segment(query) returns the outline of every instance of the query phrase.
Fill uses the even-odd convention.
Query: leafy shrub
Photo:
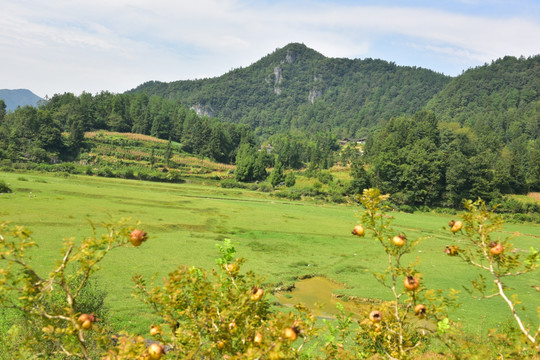
[[[4,180],[0,180],[0,193],[11,193],[12,191],[12,190],[9,186]]]
[[[275,196],[282,198],[286,198],[290,200],[301,200],[302,196],[302,191],[298,189],[294,189],[290,188],[292,189],[288,189],[278,192],[275,193]]]
[[[127,167],[121,172],[120,173],[122,178],[129,179],[133,179],[135,178],[133,169],[129,167]]]
[[[332,182],[333,182],[334,178],[333,175],[326,171],[322,171],[317,175],[317,179],[323,184],[328,184]]]
[[[169,171],[168,173],[167,171],[166,177],[167,181],[175,183],[182,182],[181,175],[180,171]]]
[[[77,173],[76,168],[74,164],[69,162],[65,162],[67,163],[64,163],[56,165],[56,169],[55,170],[59,172],[66,172],[72,174],[73,174]]]
[[[340,193],[335,192],[331,192],[333,193],[330,193],[330,201],[336,203],[340,204],[341,203],[345,203],[346,201],[346,200],[345,196]]]
[[[167,349],[164,359],[383,359],[442,358],[438,355],[423,354],[432,340],[439,340],[447,347],[439,351],[444,358],[535,358],[539,333],[520,321],[517,297],[505,295],[513,289],[503,284],[507,276],[515,276],[538,269],[540,253],[532,248],[526,260],[520,259],[507,239],[499,240],[505,250],[493,254],[490,233],[499,230],[503,220],[486,209],[483,202],[467,202],[463,223],[450,222],[453,234],[461,231],[468,241],[458,241],[453,255],[493,277],[497,295],[504,298],[516,321],[489,332],[490,341],[483,343],[473,342],[460,331],[460,324],[450,320],[446,313],[448,308],[455,306],[456,294],[452,289],[447,297],[439,290],[426,289],[423,278],[416,269],[418,260],[405,265],[406,255],[413,253],[421,240],[409,239],[392,227],[392,217],[388,215],[388,195],[382,195],[378,189],[366,189],[358,198],[364,207],[361,217],[362,224],[354,227],[354,234],[360,236],[370,233],[371,240],[377,242],[388,260],[386,268],[372,273],[378,282],[388,290],[391,301],[371,303],[357,326],[341,305],[335,320],[326,322],[321,327],[315,316],[302,306],[286,312],[275,310],[261,286],[263,279],[251,272],[241,272],[244,259],[238,258],[232,242],[227,239],[218,245],[221,256],[216,261],[216,267],[210,271],[196,267],[180,266],[161,281],[154,278],[149,282],[140,275],[134,277],[136,294],[161,320],[150,328],[154,340],[121,332],[112,337],[106,322],[96,322],[94,314],[106,318],[107,312],[103,305],[104,293],[99,291],[91,279],[108,253],[118,247],[139,246],[147,237],[145,232],[127,225],[124,221],[105,225],[106,231],[100,236],[92,235],[77,243],[72,237],[64,240],[61,258],[45,276],[40,276],[31,266],[26,251],[36,246],[26,228],[0,223],[0,335],[0,350],[14,358],[147,359],[160,359],[162,354],[150,355],[150,348],[160,352]],[[473,290],[488,298],[486,277],[481,276],[479,281],[472,281]],[[366,270],[360,265],[348,265],[347,272],[362,272]],[[20,312],[14,317],[6,305]],[[297,262],[292,266],[304,266],[305,262]]]
[[[540,213],[540,204],[533,202],[523,202],[517,199],[510,197],[504,197],[498,205],[495,210],[498,213],[511,213],[515,214],[522,213],[520,214],[533,213]],[[490,205],[495,205],[494,203]]]
[[[103,177],[114,177],[114,174],[112,170],[108,167],[103,167],[99,169],[97,175]]]
[[[35,170],[42,172],[54,172],[54,166],[52,165],[41,163],[42,164],[38,164],[35,168]]]
[[[325,193],[323,189],[323,184],[317,181],[312,185],[312,191],[313,195],[318,195],[323,194]]]
[[[7,159],[0,159],[0,169],[1,171],[10,172],[14,170],[14,165],[11,160]]]
[[[221,180],[220,183],[222,188],[240,188],[244,189],[248,187],[247,186],[233,179],[224,179],[226,180]]]
[[[296,178],[294,173],[295,172],[291,171],[286,175],[285,180],[285,186],[289,187],[293,187],[294,186],[296,182]]]
[[[414,207],[413,207],[409,205],[404,204],[404,205],[399,206],[399,211],[401,211],[407,213],[413,213],[415,211]]]
[[[457,213],[456,209],[453,208],[437,207],[433,209],[434,212],[440,214],[444,214],[453,215],[457,214]]]
[[[446,253],[456,256],[472,267],[486,274],[480,274],[477,279],[471,280],[472,288],[467,291],[476,298],[484,299],[491,298],[495,296],[500,297],[506,304],[514,320],[513,325],[517,325],[527,344],[532,346],[539,341],[540,331],[535,330],[534,324],[525,324],[525,318],[521,312],[524,308],[515,293],[511,295],[512,289],[506,285],[507,279],[535,271],[540,267],[540,252],[532,247],[526,258],[522,259],[523,255],[516,252],[513,245],[510,241],[511,237],[501,238],[498,233],[503,228],[503,220],[501,215],[496,214],[494,210],[489,208],[483,200],[479,199],[476,201],[466,200],[464,204],[466,211],[463,216],[463,222],[459,223],[459,227],[455,227],[457,222],[453,220],[449,224],[452,231],[458,239],[462,236],[468,241],[455,241],[453,246],[454,251]],[[500,356],[506,358],[514,358],[515,356]],[[518,349],[517,355],[522,350]],[[523,345],[518,345],[520,349]],[[540,329],[537,324],[536,328]]]
[[[259,188],[258,190],[262,192],[272,192],[274,189],[272,185],[268,183],[264,182],[259,184]]]

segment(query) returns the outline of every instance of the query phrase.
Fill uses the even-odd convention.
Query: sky
[[[103,91],[122,93],[150,80],[171,81],[216,77],[236,68],[245,67],[292,42],[302,43],[328,57],[344,57],[353,59],[376,58],[393,62],[399,65],[423,67],[455,77],[467,69],[485,64],[507,55],[528,57],[540,54],[540,0],[393,0],[334,0],[253,0],[0,0],[0,89],[29,89],[41,97],[67,92],[78,94],[84,91],[94,94]]]

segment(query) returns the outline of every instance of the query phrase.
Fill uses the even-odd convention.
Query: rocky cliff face
[[[281,89],[279,88],[279,84],[282,82],[283,78],[282,73],[282,69],[280,66],[276,66],[274,69],[274,75],[275,79],[274,84],[274,93],[278,95],[282,94],[281,93]]]
[[[214,112],[211,105],[203,105],[199,103],[198,104],[191,106],[190,109],[195,111],[195,113],[199,116],[203,116],[212,117],[214,116]]]
[[[294,53],[289,49],[287,51],[285,60],[289,63],[293,63],[295,61],[298,54]]]

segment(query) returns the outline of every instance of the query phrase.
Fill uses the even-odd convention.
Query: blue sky
[[[481,65],[506,55],[529,57],[540,53],[540,1],[461,0],[363,1],[344,0],[328,1],[286,0],[280,1],[194,0],[0,0],[0,88],[28,88],[40,96],[69,92],[79,94],[83,91],[94,93],[101,91],[123,92],[149,80],[171,81],[218,76],[234,68],[248,66],[262,57],[291,42],[301,42],[329,57],[380,58],[400,65],[417,66],[454,76],[469,68]]]

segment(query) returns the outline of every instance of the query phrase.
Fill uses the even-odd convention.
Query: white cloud
[[[529,19],[469,15],[429,8],[346,5],[338,5],[327,2],[263,2],[203,0],[194,1],[156,0],[92,0],[69,1],[59,0],[22,0],[5,4],[0,15],[0,53],[10,55],[0,57],[3,87],[27,87],[41,95],[67,91],[124,91],[145,81],[154,79],[166,81],[219,75],[235,67],[246,66],[289,42],[302,42],[327,56],[336,57],[373,57],[372,52],[394,44],[396,39],[402,39],[400,50],[407,51],[409,62],[418,57],[418,65],[446,72],[458,64],[463,69],[506,55],[527,56],[540,53],[540,22]],[[426,63],[426,58],[437,59],[437,63]],[[400,62],[399,57],[385,60]]]

